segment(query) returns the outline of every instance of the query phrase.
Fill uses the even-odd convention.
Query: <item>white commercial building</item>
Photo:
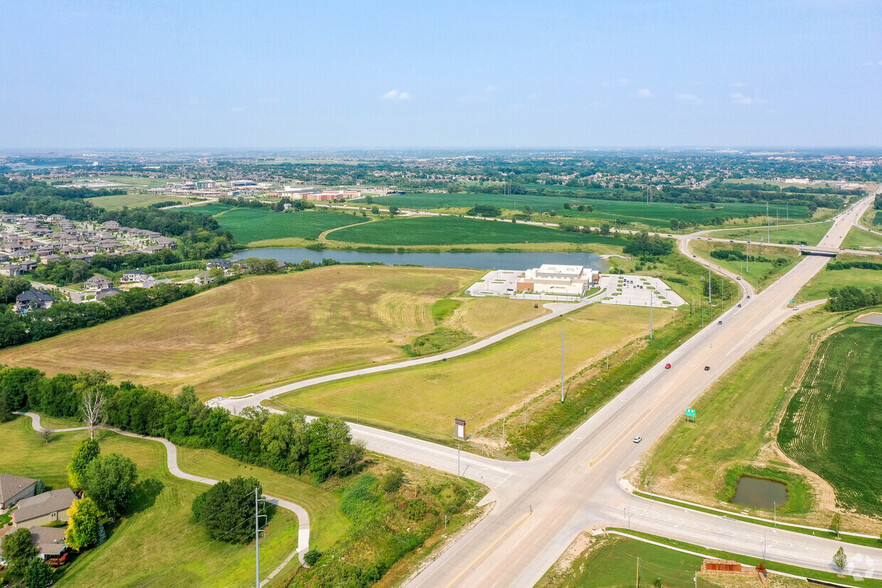
[[[538,268],[532,268],[527,270],[517,284],[517,290],[521,292],[531,292],[539,294],[547,294],[569,296],[583,296],[599,277],[599,273],[595,272],[589,267],[574,265],[564,265],[544,264]]]

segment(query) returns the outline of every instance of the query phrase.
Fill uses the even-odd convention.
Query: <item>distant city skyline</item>
[[[821,0],[727,3],[672,1],[626,1],[605,3],[335,2],[148,2],[131,5],[105,2],[52,2],[4,3],[0,29],[5,51],[0,52],[0,149],[411,149],[538,149],[698,147],[882,147],[882,6],[872,0]]]

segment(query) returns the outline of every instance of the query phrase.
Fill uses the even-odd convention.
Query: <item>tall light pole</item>
[[[561,328],[561,380],[560,387],[561,403],[564,403],[565,399],[564,382],[564,335],[563,328]]]
[[[769,203],[767,198],[767,242],[771,241],[770,240],[770,222],[769,207]]]
[[[649,337],[651,341],[653,338],[653,305],[654,291],[650,289],[650,321],[649,328],[650,326]]]
[[[708,271],[708,292],[709,304],[712,304],[711,281],[712,279],[711,272],[711,263],[709,260]]]

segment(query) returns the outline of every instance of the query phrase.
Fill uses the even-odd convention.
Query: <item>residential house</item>
[[[113,284],[109,278],[99,274],[95,274],[84,282],[84,289],[97,291],[109,288],[111,288]]]
[[[16,504],[19,500],[33,496],[38,480],[14,475],[6,473],[0,474],[0,510],[5,510]]]
[[[13,310],[18,313],[24,313],[35,310],[44,310],[50,308],[56,299],[45,291],[31,289],[19,294],[16,298],[16,302]]]
[[[216,281],[216,277],[212,275],[209,271],[205,271],[200,273],[195,276],[195,284],[200,285],[206,285],[212,283]]]
[[[0,266],[0,274],[7,277],[11,277],[20,276],[24,271],[21,265],[17,264],[8,264]]]
[[[105,299],[122,293],[122,291],[118,289],[110,287],[110,288],[101,289],[96,293],[95,298],[96,301],[102,301]]]
[[[123,274],[120,280],[120,284],[125,284],[142,283],[146,281],[149,276],[144,272],[140,270],[126,270]]]
[[[59,521],[65,522],[69,519],[67,511],[77,497],[70,488],[59,489],[17,501],[18,507],[12,514],[13,524],[20,528],[31,528],[49,524]]]
[[[218,268],[225,270],[229,269],[232,265],[232,261],[224,259],[214,259],[206,261],[206,269],[208,270]]]
[[[41,557],[50,564],[57,565],[63,564],[66,561],[64,555],[68,550],[65,540],[66,527],[49,527],[37,526],[30,528],[32,545],[37,548]]]

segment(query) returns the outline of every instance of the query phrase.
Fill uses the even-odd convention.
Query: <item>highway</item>
[[[465,476],[484,483],[491,489],[484,502],[495,502],[489,514],[445,549],[408,581],[408,586],[532,586],[558,558],[579,533],[594,526],[626,527],[709,547],[809,568],[829,570],[834,552],[843,543],[764,527],[640,498],[621,488],[620,478],[701,393],[796,311],[787,305],[805,283],[829,262],[829,257],[805,256],[793,269],[757,295],[744,280],[738,282],[744,291],[740,309],[736,306],[688,340],[635,381],[544,456],[526,462],[510,463],[458,452],[454,449],[351,423],[354,438],[365,441],[368,449]],[[817,248],[835,250],[872,201],[872,194],[835,217],[831,228]],[[882,550],[847,544],[845,548],[856,574],[882,579]],[[223,405],[235,409],[255,405],[267,397],[317,382],[303,381],[249,397],[224,401]],[[328,376],[335,379],[369,373],[367,369]],[[688,251],[688,235],[680,240],[681,251]],[[405,365],[391,364],[370,370],[396,369]],[[637,434],[643,437],[642,444],[631,441]]]

